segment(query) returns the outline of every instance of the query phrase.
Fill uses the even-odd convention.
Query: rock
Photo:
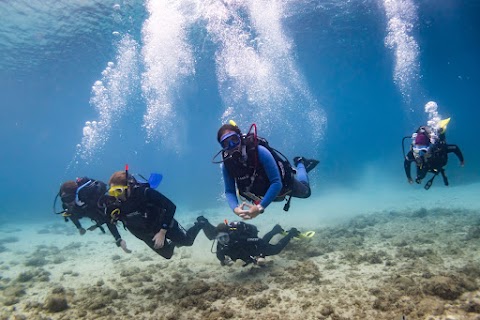
[[[47,297],[47,298],[44,305],[44,309],[48,312],[54,313],[63,311],[69,308],[66,298],[56,295],[51,295]]]

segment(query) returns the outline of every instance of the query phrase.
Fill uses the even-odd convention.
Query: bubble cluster
[[[145,5],[148,16],[142,27],[142,45],[140,52],[143,69],[141,76],[141,91],[147,108],[143,112],[143,127],[146,133],[146,142],[159,141],[163,146],[172,148],[178,153],[180,135],[183,131],[177,129],[187,120],[181,118],[179,96],[186,79],[195,75],[195,59],[189,37],[192,27],[204,26],[211,40],[218,46],[215,55],[216,73],[219,90],[224,105],[228,106],[221,117],[223,123],[233,117],[240,123],[257,121],[266,135],[273,127],[281,128],[287,134],[293,134],[297,129],[285,114],[294,114],[297,120],[309,125],[315,143],[322,139],[326,124],[326,116],[320,105],[312,95],[296,64],[293,52],[293,43],[284,30],[284,19],[289,11],[288,4],[279,1],[257,2],[235,1],[193,1],[188,2],[172,0],[162,1],[147,0]],[[92,88],[91,103],[100,115],[96,126],[85,125],[82,147],[87,153],[101,149],[109,138],[110,128],[122,115],[136,75],[136,42],[126,34],[119,43],[116,61],[108,63],[102,74],[102,79],[97,81]],[[116,3],[112,9],[118,12],[122,8]],[[120,37],[119,31],[113,31],[113,35]]]
[[[441,118],[440,114],[438,112],[438,107],[437,103],[433,101],[430,101],[426,103],[425,107],[425,111],[428,115],[429,119],[427,122],[427,125],[433,127],[433,128],[437,128]]]
[[[143,125],[147,134],[147,143],[160,138],[169,147],[178,148],[179,144],[176,141],[176,128],[179,120],[174,108],[176,94],[181,88],[182,79],[194,74],[194,59],[191,48],[187,41],[187,28],[189,24],[185,15],[182,11],[182,3],[178,1],[147,1],[146,6],[149,16],[143,25],[142,30],[143,47],[141,51],[145,70],[142,76],[142,91],[147,105]]]
[[[394,51],[395,63],[393,78],[405,99],[411,95],[411,91],[412,81],[418,77],[419,64],[418,60],[419,52],[419,47],[413,35],[413,31],[417,18],[416,9],[414,3],[410,0],[384,0],[383,4],[386,14],[388,24],[387,29],[388,33],[385,39],[385,45]]]
[[[130,36],[125,35],[119,43],[118,48],[118,53],[115,62],[110,61],[102,72],[102,79],[95,81],[92,87],[90,103],[97,111],[99,118],[100,119],[86,122],[83,131],[82,141],[79,148],[77,148],[77,155],[87,161],[93,157],[95,153],[103,147],[108,140],[110,135],[110,129],[125,111],[127,104],[127,100],[133,89],[137,71],[137,43]]]

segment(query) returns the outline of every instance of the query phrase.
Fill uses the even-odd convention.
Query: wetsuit
[[[444,171],[443,167],[447,164],[448,160],[448,153],[454,153],[462,164],[464,162],[464,158],[462,153],[460,149],[457,145],[449,144],[441,142],[431,146],[430,155],[427,162],[426,160],[422,166],[417,166],[417,171],[416,182],[419,183],[426,175],[429,171],[434,172],[436,171],[441,172],[444,177],[444,181],[446,185],[448,185],[448,181],[444,175]],[[404,167],[407,178],[411,181],[411,163],[416,161],[412,151],[409,151],[404,162]]]
[[[106,224],[109,230],[116,240],[120,239],[120,235],[115,225],[109,222],[111,221],[105,217],[103,204],[106,190],[106,186],[103,182],[91,179],[85,177],[81,179],[84,183],[88,181],[86,188],[78,189],[75,200],[69,203],[62,203],[62,206],[66,214],[66,220],[70,219],[81,233],[84,234],[85,230],[80,223],[80,219],[85,218],[89,218],[96,223],[87,229],[91,231],[99,227],[102,232],[105,232],[101,225]]]
[[[199,232],[202,228],[202,224],[197,223],[187,231],[174,219],[176,208],[175,204],[161,193],[148,187],[140,186],[135,186],[131,188],[131,193],[127,200],[122,202],[116,202],[107,206],[107,215],[110,216],[115,209],[120,209],[118,220],[122,221],[124,225],[134,236],[143,241],[153,250],[164,258],[169,259],[172,257],[175,246],[191,246]],[[154,243],[153,238],[162,228],[167,230],[163,247],[158,249],[154,249]]]
[[[255,263],[257,257],[262,257],[275,255],[281,252],[294,236],[290,233],[281,239],[277,244],[273,245],[269,243],[272,238],[283,231],[279,226],[275,226],[271,231],[265,234],[263,238],[260,238],[255,234],[243,232],[237,228],[228,232],[230,239],[227,244],[222,244],[217,242],[217,250],[216,255],[222,264],[225,260],[226,256],[230,257],[233,261],[240,259],[244,261],[246,266],[250,263]]]
[[[264,174],[266,175],[265,179],[269,182],[269,186],[264,194],[254,194],[258,197],[262,197],[260,204],[264,209],[279,196],[284,186],[283,185],[280,171],[274,158],[268,149],[262,146],[258,146],[258,158],[259,164],[263,169]],[[292,179],[291,196],[299,198],[308,198],[311,194],[307,172],[303,163],[299,163],[296,168],[296,176]],[[231,209],[234,210],[238,205],[238,201],[236,193],[236,184],[235,177],[231,174],[227,168],[227,165],[223,164],[222,168],[225,190],[227,201]]]
[[[109,230],[114,237],[116,241],[120,239],[120,235],[117,229],[117,227],[108,220],[103,213],[105,208],[99,207],[92,207],[87,205],[83,207],[74,204],[69,206],[63,205],[63,207],[69,215],[67,218],[71,220],[77,228],[82,233],[83,228],[79,220],[82,218],[89,218],[96,223],[87,229],[91,231],[99,227],[102,232],[105,232],[101,225],[106,224]]]

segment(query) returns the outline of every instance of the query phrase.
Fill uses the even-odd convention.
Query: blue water
[[[160,190],[190,212],[226,205],[221,198],[223,188],[219,168],[210,161],[217,151],[216,132],[222,123],[232,117],[245,132],[253,121],[258,124],[260,134],[288,156],[302,155],[319,159],[322,163],[311,176],[314,197],[338,186],[361,188],[364,170],[373,166],[379,187],[387,186],[393,191],[411,188],[404,177],[401,139],[429,119],[423,105],[434,100],[442,117],[453,117],[447,132],[448,142],[459,144],[466,158],[466,167],[459,170],[457,158],[451,157],[447,168],[452,186],[479,182],[479,155],[477,135],[480,42],[479,1],[270,1],[249,3],[240,1],[180,1],[158,2],[150,7],[140,1],[90,1],[30,1],[0,2],[0,96],[2,100],[1,152],[0,221],[15,219],[52,219],[51,204],[61,182],[85,175],[106,181],[112,173],[128,163],[133,173],[161,172],[165,175]],[[104,121],[105,126],[98,125],[94,136],[88,136],[92,121]],[[427,196],[434,196],[435,188],[427,192],[419,188]]]

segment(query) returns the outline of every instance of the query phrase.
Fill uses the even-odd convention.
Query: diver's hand
[[[250,217],[246,219],[252,219],[256,217],[263,212],[263,211],[259,205],[250,205],[248,212],[248,216]]]
[[[84,235],[86,232],[86,230],[85,229],[81,227],[82,228],[78,228],[78,230],[80,234],[80,235]]]
[[[127,248],[127,245],[125,240],[121,240],[120,245],[120,246],[126,254],[127,253],[131,253],[132,251]]]
[[[248,209],[244,209],[245,206],[248,206],[248,204],[244,202],[243,202],[237,206],[234,210],[234,213],[239,216],[241,217],[249,212],[249,210]]]
[[[248,208],[248,210],[243,210],[245,211],[238,216],[246,220],[252,219],[256,217],[263,212],[258,205],[253,204],[243,203],[242,206]]]
[[[464,167],[465,164],[464,161],[461,161],[460,164],[461,167]]]
[[[165,236],[167,231],[166,229],[159,229],[161,230],[157,233],[155,235],[152,239],[153,242],[154,240],[154,249],[158,249],[163,248],[165,240]]]
[[[413,179],[409,178],[408,181],[409,184],[413,184]]]

